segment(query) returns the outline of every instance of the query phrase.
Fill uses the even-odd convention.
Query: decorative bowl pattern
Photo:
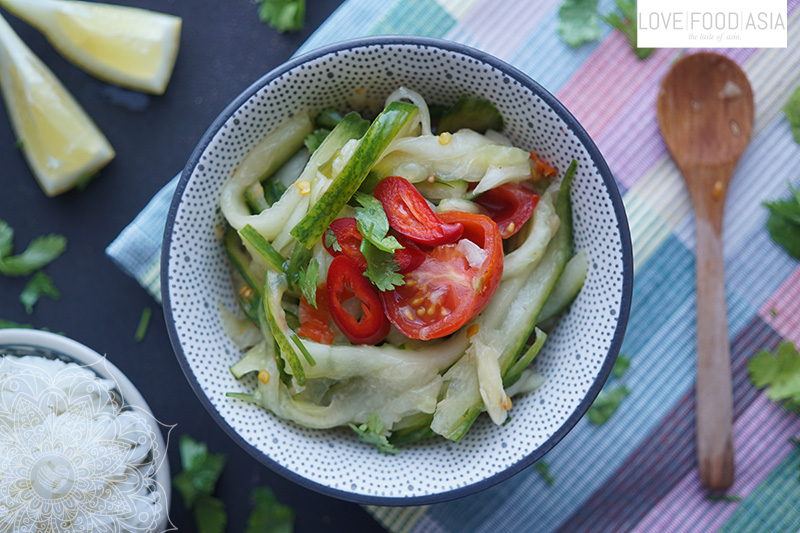
[[[275,69],[243,92],[215,121],[197,147],[183,173],[169,213],[162,253],[162,292],[170,336],[182,368],[202,402],[229,435],[264,464],[296,482],[331,496],[362,503],[393,505],[427,504],[463,496],[487,488],[534,463],[559,441],[585,413],[606,380],[620,348],[629,312],[633,273],[630,237],[619,191],[599,151],[575,118],[547,91],[518,70],[489,55],[455,43],[413,37],[376,37],[341,43],[300,56]],[[241,355],[222,330],[217,314],[218,301],[235,310],[236,301],[218,228],[225,223],[217,208],[220,188],[250,148],[275,126],[301,110],[317,112],[327,107],[376,112],[390,93],[401,85],[421,93],[429,103],[451,104],[465,91],[491,100],[505,117],[505,133],[517,146],[534,151],[563,172],[574,157],[580,163],[572,189],[575,247],[588,251],[590,268],[583,290],[551,335],[535,363],[547,382],[535,393],[515,399],[511,422],[499,428],[482,416],[460,443],[434,439],[403,448],[397,456],[384,455],[359,441],[350,430],[310,430],[282,420],[257,407],[225,397],[226,392],[250,392],[253,380],[236,381],[228,369]]]

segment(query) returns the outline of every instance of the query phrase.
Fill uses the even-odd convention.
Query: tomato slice
[[[462,224],[463,236],[458,242],[438,246],[429,251],[424,262],[414,270],[404,275],[405,284],[392,290],[380,293],[389,319],[402,333],[411,338],[426,340],[443,337],[454,332],[471,320],[483,310],[497,290],[502,276],[503,264],[502,242],[497,225],[488,216],[461,212],[446,212],[439,215],[445,224]]]
[[[385,338],[389,331],[390,325],[384,312],[381,301],[368,280],[354,262],[344,255],[340,255],[332,261],[328,271],[326,287],[331,317],[341,332],[354,344],[376,344]],[[354,297],[360,302],[360,308],[363,313],[360,319],[346,310],[343,304]]]
[[[446,223],[434,213],[424,198],[414,186],[405,178],[395,176],[382,179],[376,187],[374,194],[377,199],[381,201],[391,227],[401,234],[418,243],[430,246],[436,246],[453,242],[459,239],[463,232],[463,228],[460,223]]]
[[[501,237],[505,240],[518,232],[531,216],[540,197],[539,195],[517,184],[507,183],[485,192],[473,200],[485,209],[498,226]]]
[[[335,235],[341,251],[335,250],[323,239],[326,250],[334,257],[344,255],[351,259],[362,272],[366,270],[367,266],[366,260],[360,250],[362,236],[357,228],[356,218],[349,217],[334,220],[329,227]],[[404,248],[395,251],[395,258],[400,267],[399,273],[405,273],[417,267],[425,259],[425,253],[411,240],[399,234],[390,231]]]
[[[309,304],[305,297],[301,297],[299,313],[300,327],[298,331],[299,336],[324,344],[332,344],[335,337],[330,325],[331,317],[328,302],[326,284],[322,283],[317,286],[316,293],[316,308]]]

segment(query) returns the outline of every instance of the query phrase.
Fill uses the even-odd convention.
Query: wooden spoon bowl
[[[723,56],[711,53],[699,53],[684,57],[674,65],[664,78],[657,102],[657,115],[663,137],[685,180],[694,207],[696,227],[697,347],[696,420],[698,465],[701,481],[705,487],[720,490],[730,487],[734,479],[734,458],[732,428],[732,404],[730,358],[722,244],[722,224],[725,196],[736,165],[749,141],[753,123],[754,108],[752,90],[746,76],[735,63]]]

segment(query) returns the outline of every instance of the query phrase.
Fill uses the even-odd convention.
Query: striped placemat
[[[767,213],[761,202],[786,196],[788,182],[800,187],[800,152],[781,109],[800,80],[800,0],[788,1],[789,48],[720,50],[741,65],[749,77],[756,99],[756,118],[752,139],[738,167],[728,195],[724,234],[733,377],[737,481],[729,492],[741,501],[713,501],[699,484],[694,455],[695,312],[693,222],[688,194],[659,134],[655,114],[655,101],[660,80],[682,50],[658,50],[644,62],[636,59],[623,35],[605,26],[600,40],[577,49],[568,48],[557,35],[559,0],[347,0],[301,49],[300,53],[344,39],[377,34],[415,34],[458,41],[496,55],[526,72],[558,97],[583,124],[604,155],[622,191],[634,242],[635,274],[633,306],[623,350],[632,364],[622,380],[631,392],[608,423],[596,428],[583,419],[545,459],[555,480],[551,486],[534,468],[480,494],[433,506],[402,508],[369,507],[369,511],[392,532],[601,531],[798,531],[800,527],[800,449],[788,440],[800,433],[800,418],[771,403],[747,379],[747,360],[761,348],[773,349],[782,338],[800,345],[800,264],[771,242],[765,228]],[[143,237],[165,223],[164,199],[172,190],[169,185],[109,248],[109,255],[157,296],[157,244]],[[614,1],[600,0],[599,13],[614,11]]]

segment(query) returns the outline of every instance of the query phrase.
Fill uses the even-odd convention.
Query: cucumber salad
[[[388,98],[384,108],[370,123],[355,111],[343,115],[329,108],[314,116],[300,112],[276,127],[253,147],[221,190],[220,208],[229,225],[224,238],[241,309],[238,315],[219,304],[223,327],[245,356],[230,369],[238,380],[255,372],[253,393],[228,393],[230,397],[257,404],[277,416],[309,428],[351,427],[362,439],[391,454],[398,445],[438,435],[458,442],[484,410],[496,425],[506,423],[514,396],[535,390],[544,380],[530,364],[545,342],[548,325],[577,295],[585,279],[588,261],[583,253],[573,255],[570,189],[577,162],[560,172],[502,136],[503,117],[489,101],[464,95],[452,107],[430,106],[416,93],[401,87]]]

